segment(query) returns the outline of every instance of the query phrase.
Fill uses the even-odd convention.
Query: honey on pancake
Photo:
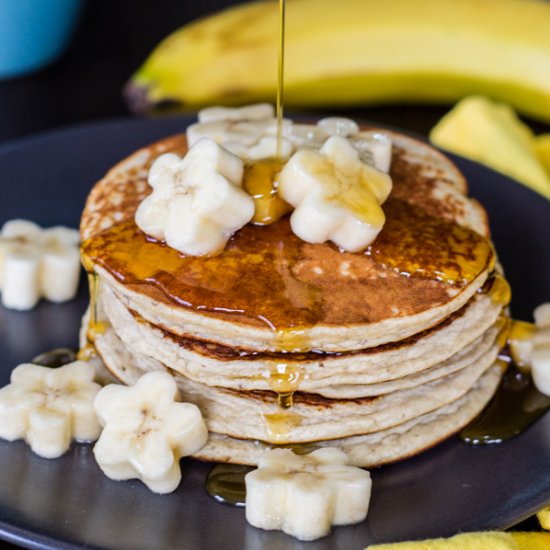
[[[487,279],[483,286],[477,292],[488,294],[496,305],[507,306],[511,300],[511,289],[509,284],[505,278],[500,274],[494,271]]]
[[[330,273],[320,277],[299,268],[307,263],[312,253],[321,254],[324,262],[354,261],[356,256],[397,272],[404,277],[441,281],[450,286],[459,289],[475,279],[491,263],[494,254],[489,241],[474,231],[429,215],[422,209],[390,197],[385,205],[387,221],[377,240],[364,252],[357,255],[340,252],[330,244],[311,245],[302,241],[292,233],[288,219],[284,218],[268,227],[247,225],[234,235],[220,255],[207,257],[187,256],[144,234],[131,218],[87,239],[82,248],[93,263],[103,267],[121,283],[128,285],[147,285],[176,305],[195,310],[208,312],[225,319],[243,320],[249,324],[266,325],[275,332],[290,330],[293,338],[302,330],[318,324],[345,324],[350,307],[342,307],[341,294],[351,307],[354,283],[360,289],[364,283],[350,281],[335,288],[330,286]],[[352,313],[361,316],[351,322],[369,322],[373,320],[362,309]],[[444,288],[430,287],[443,303],[449,298]],[[357,300],[366,300],[370,297],[357,295]],[[326,307],[327,302],[341,308]]]
[[[243,182],[243,187],[254,200],[255,212],[251,222],[258,225],[269,225],[277,221],[293,208],[280,197],[277,191],[278,183],[278,176],[284,163],[280,158],[267,158],[245,164]]]
[[[97,355],[94,343],[97,337],[105,333],[107,326],[104,322],[98,321],[98,300],[99,278],[93,267],[93,263],[85,253],[81,254],[83,265],[87,273],[90,294],[89,317],[88,326],[86,332],[87,343],[78,351],[77,358],[80,360],[90,360]]]
[[[390,198],[384,205],[386,220],[384,227],[376,240],[364,252],[376,261],[406,277],[418,277],[438,280],[457,287],[463,287],[474,280],[480,273],[492,265],[494,261],[494,252],[490,242],[475,231],[444,219],[431,216],[421,208],[402,200]]]
[[[283,409],[281,412],[265,414],[263,415],[270,438],[276,443],[283,444],[285,443],[290,429],[291,429],[300,425],[302,421],[302,417],[299,415]]]
[[[273,360],[269,362],[270,368],[269,380],[271,389],[277,393],[279,407],[283,409],[288,409],[292,406],[294,393],[298,390],[299,384],[304,375],[304,370],[300,363],[296,361]],[[304,330],[299,327],[278,330],[276,336],[276,350],[294,354],[310,348],[309,343]]]
[[[296,238],[288,238],[291,234],[288,222],[280,222],[267,228],[250,225],[244,227],[229,243],[220,255],[211,257],[186,256],[160,242],[150,238],[140,231],[133,220],[127,220],[93,237],[84,243],[84,249],[94,262],[108,270],[120,283],[132,285],[148,285],[154,287],[175,304],[198,311],[218,313],[224,316],[254,318],[274,331],[314,325],[322,316],[322,304],[314,287],[295,278],[290,268],[299,259],[304,243]]]
[[[298,363],[288,362],[278,362],[270,363],[270,372],[269,381],[272,390],[277,393],[279,407],[286,409],[290,408],[293,403],[293,394],[298,388],[303,375],[303,369]]]

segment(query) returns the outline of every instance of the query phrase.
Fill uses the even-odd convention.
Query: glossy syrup
[[[305,374],[303,365],[290,359],[286,360],[279,360],[268,361],[269,371],[269,382],[271,390],[277,394],[277,403],[280,411],[273,413],[265,413],[263,417],[271,440],[277,442],[285,442],[291,429],[300,425],[302,420],[301,416],[291,410],[295,392],[299,389],[299,385]],[[277,332],[277,349],[290,354],[298,352],[309,347],[309,343],[304,336],[303,330],[293,329],[281,330]]]
[[[384,227],[376,240],[364,252],[374,260],[406,277],[415,277],[433,279],[458,287],[463,287],[474,280],[480,273],[487,269],[492,269],[495,255],[490,242],[478,233],[467,228],[441,218],[433,217],[421,208],[397,199],[389,199],[384,205],[386,220]]]
[[[488,295],[496,305],[506,306],[511,302],[511,289],[509,284],[505,278],[498,272],[492,272],[483,285],[479,290],[479,291]]]
[[[286,0],[279,0],[279,25],[278,48],[278,72],[277,85],[276,106],[277,128],[277,159],[281,159],[282,155],[283,123],[284,95],[284,71],[285,49],[285,23],[286,19],[285,15],[286,9]]]
[[[77,359],[86,361],[91,359],[97,355],[94,343],[97,337],[101,335],[105,332],[107,325],[103,322],[99,321],[98,311],[99,277],[93,268],[93,264],[85,253],[81,252],[82,262],[87,273],[90,297],[88,326],[86,332],[86,343],[79,351],[77,355]]]
[[[246,487],[245,478],[246,474],[253,470],[253,467],[242,465],[221,463],[214,466],[210,471],[206,478],[205,487],[207,493],[217,501],[222,503],[240,507],[246,506]],[[302,444],[298,445],[267,445],[269,449],[280,448],[290,448],[295,454],[302,455],[307,454],[319,448],[312,444]]]
[[[267,158],[245,164],[243,180],[243,187],[254,200],[255,210],[254,216],[251,222],[257,225],[270,225],[276,222],[291,210],[291,206],[282,199],[278,194],[278,177],[284,162],[280,159]]]
[[[244,507],[246,503],[246,494],[245,475],[254,469],[248,466],[221,463],[214,466],[209,473],[206,480],[205,486],[207,493],[219,502],[240,507]]]
[[[95,264],[102,266],[123,284],[152,286],[174,304],[199,311],[210,312],[223,318],[267,325],[273,331],[287,331],[298,327],[307,328],[320,323],[337,324],[349,322],[348,309],[354,314],[350,288],[356,283],[358,290],[362,282],[332,283],[331,278],[314,276],[313,269],[322,263],[339,265],[344,260],[359,264],[358,269],[369,269],[370,262],[397,272],[404,277],[442,281],[446,284],[460,288],[472,281],[491,264],[495,255],[489,242],[474,231],[428,215],[423,210],[396,199],[389,199],[385,204],[387,222],[377,240],[362,255],[343,254],[330,244],[310,245],[300,240],[292,232],[287,218],[266,227],[247,225],[234,235],[220,255],[208,257],[186,256],[141,232],[133,220],[127,220],[96,235],[84,243],[83,250]],[[345,301],[349,303],[349,308],[337,307]],[[444,301],[445,290],[436,290]]]
[[[503,378],[494,396],[479,416],[460,432],[460,438],[467,443],[477,445],[497,444],[509,439],[521,433],[531,425],[550,408],[550,397],[539,392],[534,385],[531,376],[520,372],[511,364],[504,374]],[[500,363],[504,362],[507,358],[501,358]]]

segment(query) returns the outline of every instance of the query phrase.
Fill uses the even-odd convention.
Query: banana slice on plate
[[[523,371],[530,371],[535,385],[540,392],[550,396],[550,303],[543,303],[534,310],[533,315],[535,323],[531,324],[520,321],[514,321],[508,340],[511,354],[515,364]]]
[[[324,448],[300,457],[288,449],[277,449],[266,452],[260,459],[258,469],[247,474],[245,478],[246,486],[246,518],[251,525],[268,530],[279,529],[301,540],[313,540],[327,535],[332,525],[346,525],[364,521],[368,511],[371,489],[370,473],[365,470],[348,465],[346,454],[335,448]]]
[[[55,302],[62,302],[72,299],[77,291],[80,275],[79,234],[77,230],[60,226],[44,229],[30,221],[17,219],[6,222],[0,232],[0,289],[2,293],[2,302],[5,307],[17,310],[28,310],[33,308],[42,297]]]
[[[86,362],[76,361],[58,368],[53,368],[31,364],[21,364],[13,370],[11,376],[11,383],[0,390],[0,437],[10,441],[25,439],[35,453],[45,458],[57,458],[68,450],[72,439],[89,442],[98,439],[100,428],[94,409],[94,399],[101,386],[93,381],[95,373],[94,367]]]
[[[195,453],[203,447],[208,437],[206,425],[198,408],[194,404],[178,402],[179,396],[176,383],[167,372],[150,372],[141,377],[134,386],[129,387],[113,384],[101,389],[95,400],[95,408],[100,422],[104,429],[94,448],[94,456],[105,475],[114,480],[139,479],[153,492],[162,494],[174,491],[182,479],[179,463],[180,458]]]

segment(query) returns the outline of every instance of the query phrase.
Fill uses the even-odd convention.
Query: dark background
[[[0,81],[0,142],[64,126],[108,118],[130,116],[121,94],[122,87],[155,46],[172,31],[193,19],[239,2],[233,0],[88,0],[69,49],[59,61],[35,74],[15,79]],[[342,113],[426,134],[447,110],[449,106],[385,106],[342,111]],[[528,121],[536,131],[549,131],[548,127]]]
[[[9,80],[0,80],[0,146],[7,141],[66,126],[100,120],[131,116],[122,98],[121,91],[125,83],[159,41],[186,22],[238,2],[227,0],[92,0],[88,0],[70,46],[64,56],[52,65],[32,75]],[[341,114],[394,126],[426,135],[443,114],[448,111],[449,106],[413,106],[397,105],[342,110]],[[537,132],[550,131],[550,127],[530,120],[525,121]],[[537,528],[536,520],[519,525],[525,529]],[[6,183],[0,180],[0,193],[6,193]],[[1,548],[16,548],[9,545],[0,543]]]

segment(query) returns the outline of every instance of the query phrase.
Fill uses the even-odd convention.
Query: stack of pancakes
[[[377,240],[362,253],[344,253],[331,244],[308,244],[292,234],[287,217],[268,227],[247,225],[235,234],[218,257],[188,257],[143,234],[133,222],[138,203],[148,194],[147,172],[155,157],[168,151],[183,155],[187,148],[184,136],[173,136],[139,151],[113,168],[92,190],[83,213],[81,228],[84,255],[99,277],[99,309],[109,328],[94,343],[106,367],[123,383],[132,384],[146,371],[166,369],[174,375],[185,400],[199,405],[211,433],[207,444],[195,457],[212,461],[254,464],[265,449],[279,444],[304,451],[321,446],[337,446],[346,452],[354,465],[371,466],[394,461],[417,453],[454,434],[480,412],[494,392],[503,373],[497,361],[507,323],[508,284],[496,270],[485,210],[467,195],[466,182],[455,166],[445,157],[427,145],[399,134],[391,134],[394,143],[391,172],[394,188],[384,207],[387,221]]]

